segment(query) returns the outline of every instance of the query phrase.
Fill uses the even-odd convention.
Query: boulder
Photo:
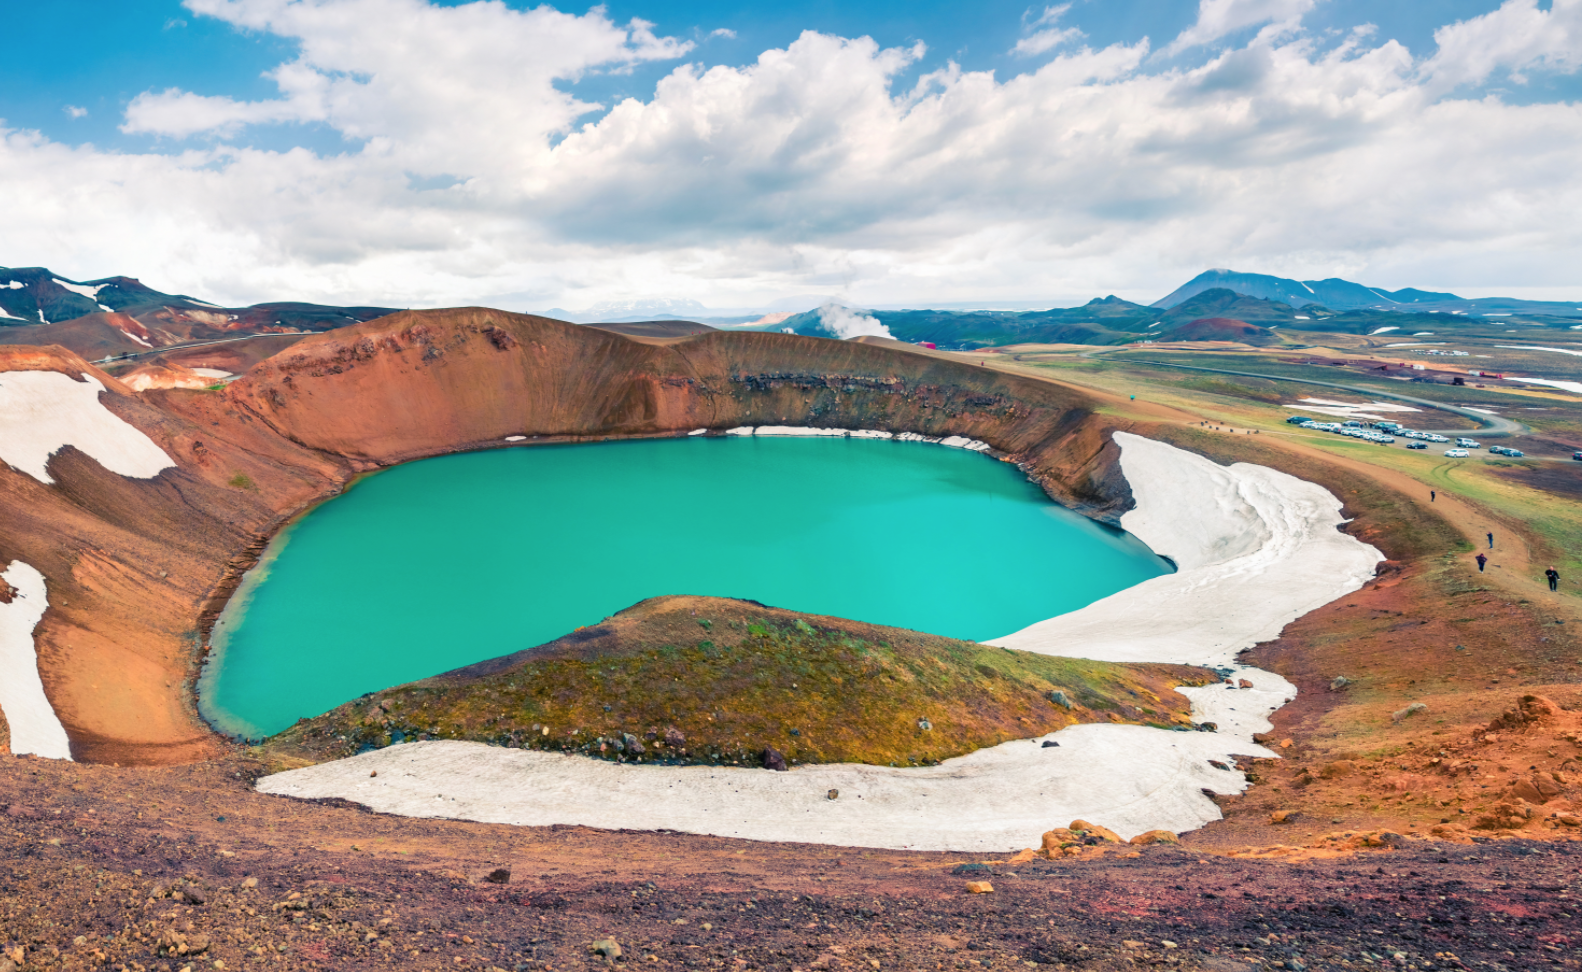
[[[1180,844],[1179,836],[1174,833],[1166,830],[1152,830],[1137,835],[1130,839],[1129,844],[1141,846],[1160,844]]]
[[[974,894],[992,893],[994,889],[991,883],[987,881],[969,881],[966,885],[967,893]]]
[[[1113,831],[1102,826],[1079,819],[1072,821],[1068,829],[1073,832],[1080,832],[1085,836],[1097,837],[1104,841],[1114,843],[1123,843],[1122,839]]]
[[[663,742],[667,748],[681,748],[686,743],[686,737],[684,733],[672,726],[665,729],[663,735]]]
[[[602,957],[609,961],[613,961],[620,958],[622,954],[621,946],[613,939],[608,938],[592,941],[590,951],[594,954]]]
[[[772,747],[766,747],[761,754],[762,764],[765,769],[783,772],[789,769],[784,755]]]
[[[1073,703],[1067,694],[1064,691],[1056,690],[1049,693],[1049,700],[1053,703],[1069,710],[1073,707]]]
[[[1414,702],[1404,708],[1397,710],[1391,714],[1392,722],[1399,724],[1405,719],[1428,710],[1426,704],[1419,702]]]
[[[1486,728],[1486,732],[1519,731],[1531,726],[1552,724],[1560,717],[1561,709],[1555,702],[1544,697],[1530,694],[1521,698],[1516,706],[1497,717]]]

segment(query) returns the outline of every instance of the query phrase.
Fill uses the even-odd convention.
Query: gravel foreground
[[[1406,842],[1401,848],[1290,863],[1237,859],[1187,846],[1122,847],[1087,858],[1010,864],[961,854],[882,851],[567,827],[533,828],[388,817],[345,804],[274,799],[249,789],[258,765],[239,760],[173,768],[125,769],[0,756],[0,969],[404,969],[578,970],[614,966],[740,970],[1037,968],[1099,970],[1157,967],[1224,972],[1260,969],[1529,969],[1578,967],[1582,844],[1505,839],[1467,845]],[[968,894],[967,884],[990,883],[991,893]]]

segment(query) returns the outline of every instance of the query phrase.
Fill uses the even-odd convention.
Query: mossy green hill
[[[261,749],[277,766],[321,761],[400,741],[458,738],[514,747],[565,751],[624,761],[760,765],[766,748],[782,753],[788,764],[849,762],[922,766],[1014,739],[1038,736],[1081,722],[1120,722],[1191,728],[1189,701],[1173,688],[1215,681],[1213,672],[1182,665],[1110,663],[1041,655],[833,618],[798,614],[739,600],[699,597],[654,598],[546,645],[363,697],[272,737]]]

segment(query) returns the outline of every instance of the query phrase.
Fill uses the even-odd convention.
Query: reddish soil
[[[576,827],[526,828],[376,816],[353,807],[261,797],[247,786],[256,766],[234,757],[185,767],[126,769],[0,756],[0,953],[22,958],[22,969],[514,969],[560,971],[609,965],[590,950],[595,942],[612,938],[623,953],[615,965],[685,969],[1127,969],[1150,966],[1219,972],[1265,969],[1533,969],[1578,967],[1581,844],[1480,837],[1466,844],[1376,840],[1380,848],[1290,862],[1224,856],[1194,846],[1096,847],[1076,857],[1009,864],[1005,859],[749,842],[663,833],[601,832]],[[967,894],[968,881],[989,881],[992,893]]]

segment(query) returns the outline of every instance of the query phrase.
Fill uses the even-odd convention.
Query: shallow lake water
[[[421,460],[371,475],[308,513],[277,539],[218,623],[199,689],[201,711],[221,730],[253,737],[270,734],[357,696],[551,641],[654,595],[685,594],[743,597],[777,607],[978,640],[993,638],[1076,608],[1171,570],[1138,540],[1055,505],[1015,467],[972,452],[922,443],[834,438],[697,438],[512,448]]]

